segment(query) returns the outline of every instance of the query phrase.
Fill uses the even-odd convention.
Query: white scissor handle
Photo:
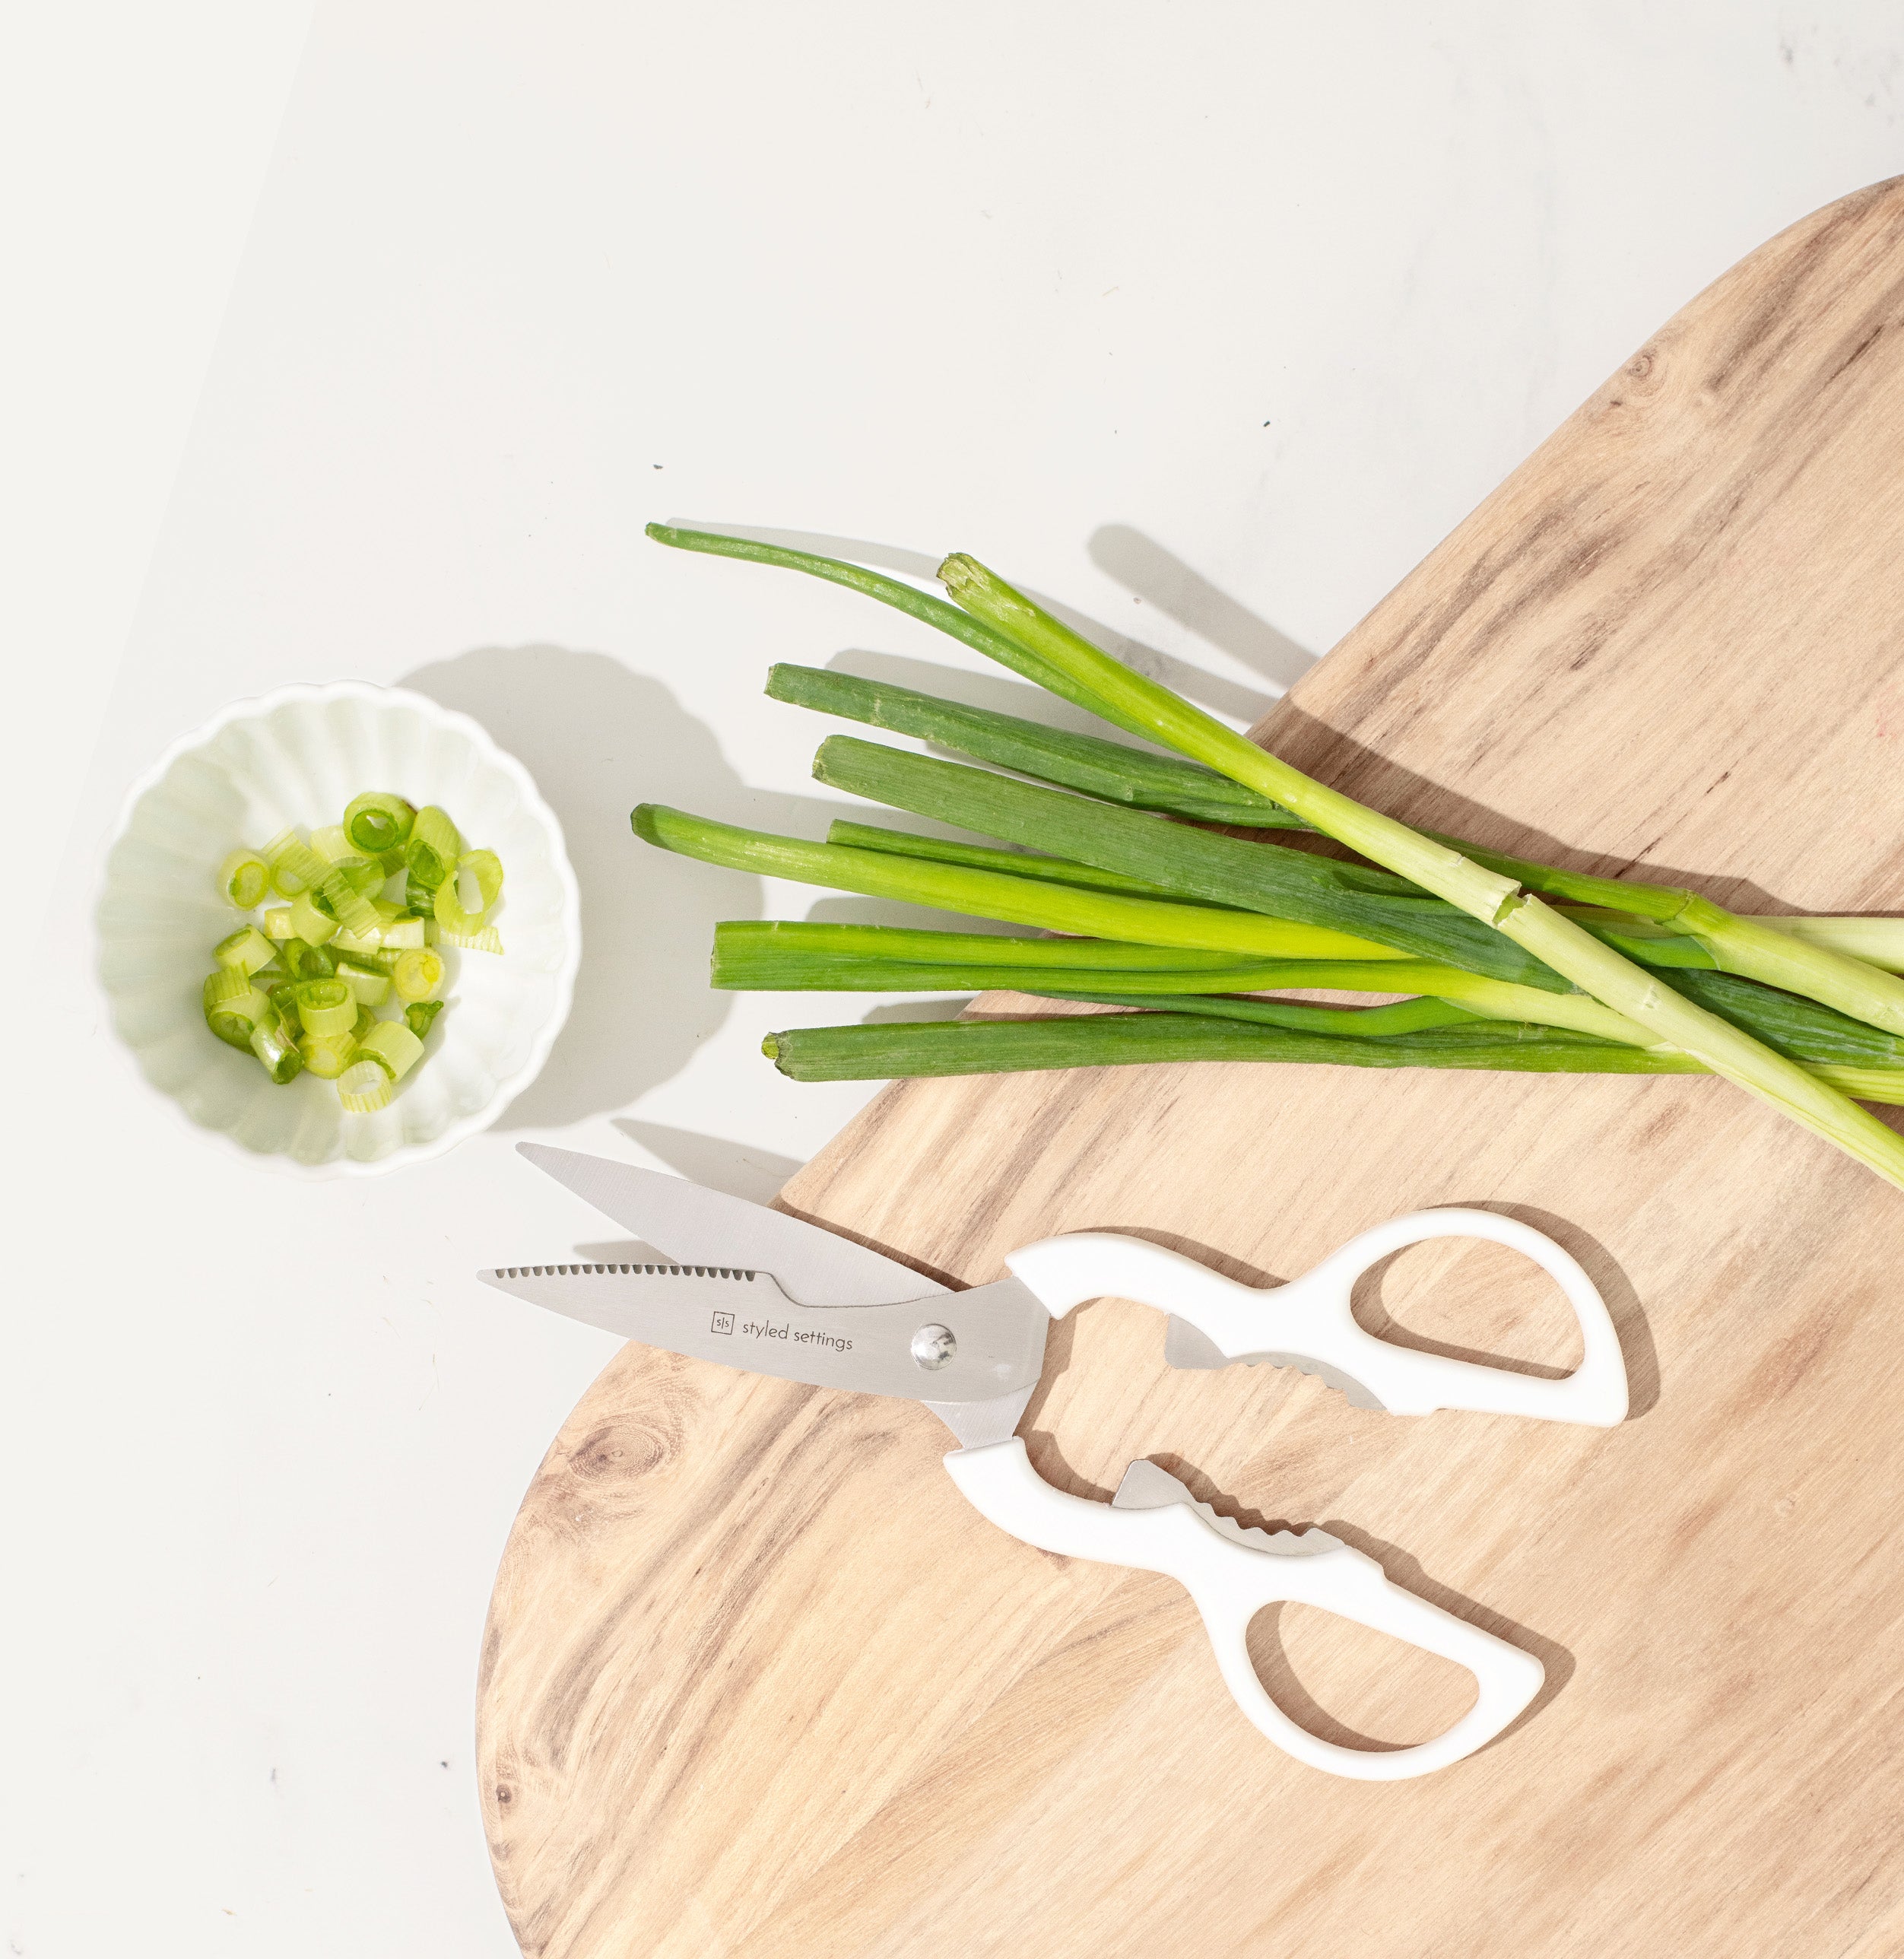
[[[1337,1775],[1369,1781],[1399,1780],[1458,1761],[1493,1738],[1530,1703],[1544,1678],[1540,1659],[1389,1582],[1374,1559],[1331,1539],[1331,1548],[1306,1554],[1254,1548],[1214,1529],[1186,1503],[1128,1510],[1072,1497],[1046,1483],[1030,1465],[1022,1440],[949,1454],[945,1465],[963,1494],[995,1526],[1033,1546],[1061,1554],[1160,1573],[1182,1582],[1197,1604],[1226,1682],[1242,1711],[1266,1737],[1302,1762]],[[1442,1735],[1415,1746],[1391,1750],[1356,1749],[1322,1740],[1287,1716],[1265,1689],[1249,1657],[1246,1641],[1251,1620],[1264,1606],[1285,1600],[1318,1606],[1456,1662],[1474,1675],[1478,1691],[1475,1705]]]
[[[1575,1259],[1552,1240],[1518,1221],[1487,1211],[1452,1208],[1411,1213],[1359,1235],[1301,1278],[1276,1288],[1249,1288],[1147,1240],[1114,1234],[1079,1233],[1042,1240],[1011,1253],[1004,1262],[1056,1318],[1087,1300],[1108,1294],[1131,1299],[1174,1314],[1201,1332],[1226,1360],[1296,1354],[1339,1370],[1369,1389],[1389,1412],[1414,1415],[1450,1408],[1611,1427],[1623,1421],[1628,1408],[1628,1380],[1618,1338],[1600,1293]],[[1539,1378],[1395,1345],[1369,1334],[1354,1320],[1351,1302],[1354,1282],[1379,1260],[1417,1242],[1452,1237],[1487,1239],[1525,1254],[1558,1281],[1579,1322],[1584,1356],[1573,1373],[1561,1380]]]

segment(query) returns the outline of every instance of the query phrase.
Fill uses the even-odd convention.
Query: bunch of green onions
[[[1687,890],[1574,873],[1413,829],[1311,779],[1096,647],[972,558],[955,554],[939,567],[944,599],[867,568],[775,545],[653,525],[648,535],[671,546],[787,567],[847,586],[924,621],[1116,728],[1172,752],[1163,754],[834,672],[777,665],[766,687],[773,697],[925,741],[969,760],[948,761],[839,735],[821,743],[816,778],[890,808],[993,840],[969,844],[843,821],[820,843],[743,830],[652,804],[633,811],[634,830],[650,843],[728,866],[1037,929],[1039,938],[826,924],[729,922],[717,928],[712,983],[759,990],[996,990],[1124,1010],[1010,1019],[805,1027],[770,1035],[763,1046],[783,1072],[802,1081],[955,1075],[1153,1061],[1248,1060],[1582,1073],[1720,1074],[1902,1186],[1904,1140],[1859,1103],[1904,1103],[1904,918],[1741,917]],[[1376,994],[1385,1004],[1347,1008],[1261,996],[1281,990]],[[1306,831],[1357,854],[1353,862],[1307,848]]]

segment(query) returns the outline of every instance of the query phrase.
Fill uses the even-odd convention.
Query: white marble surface
[[[1764,237],[1904,160],[1904,68],[1889,6],[1388,5],[1322,12],[1243,5],[462,7],[320,5],[235,280],[122,663],[103,600],[24,683],[58,712],[47,766],[78,805],[47,929],[53,959],[78,966],[92,867],[123,783],[166,741],[238,692],[344,673],[417,686],[479,716],[529,765],[570,830],[591,957],[570,1038],[497,1132],[401,1176],[311,1189],[229,1163],[186,1138],[142,1094],[79,985],[40,1003],[9,1126],[24,1162],[5,1362],[8,1713],[0,1803],[0,1935],[21,1955],[505,1955],[515,1949],[490,1883],[474,1804],[470,1707],[487,1589],[516,1501],[551,1433],[612,1344],[477,1287],[479,1263],[565,1252],[601,1227],[510,1154],[525,1131],[674,1167],[763,1196],[864,1098],[782,1082],[756,1052],[763,1030],[868,1005],[709,995],[700,976],[715,918],[807,915],[814,894],[658,857],[630,839],[625,812],[640,797],[817,834],[826,810],[805,770],[821,725],[758,694],[770,659],[948,668],[978,698],[1007,688],[948,645],[832,589],[646,545],[643,522],[674,514],[829,532],[925,554],[963,547],[1068,603],[1239,722],[1328,646],[1660,320]],[[223,270],[202,237],[119,329],[215,312]],[[147,541],[123,512],[86,540],[100,579],[136,580]],[[239,82],[268,92],[302,19],[284,8]],[[176,429],[127,429],[128,462],[151,474]],[[259,151],[261,105],[231,139],[236,173]]]

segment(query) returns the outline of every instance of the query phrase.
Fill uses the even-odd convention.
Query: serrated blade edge
[[[1112,1507],[1126,1510],[1149,1510],[1178,1503],[1189,1508],[1217,1532],[1249,1548],[1282,1556],[1312,1556],[1342,1548],[1341,1541],[1315,1527],[1298,1533],[1286,1529],[1271,1533],[1260,1528],[1246,1528],[1197,1500],[1180,1480],[1148,1459],[1138,1459],[1130,1463],[1112,1500]]]

